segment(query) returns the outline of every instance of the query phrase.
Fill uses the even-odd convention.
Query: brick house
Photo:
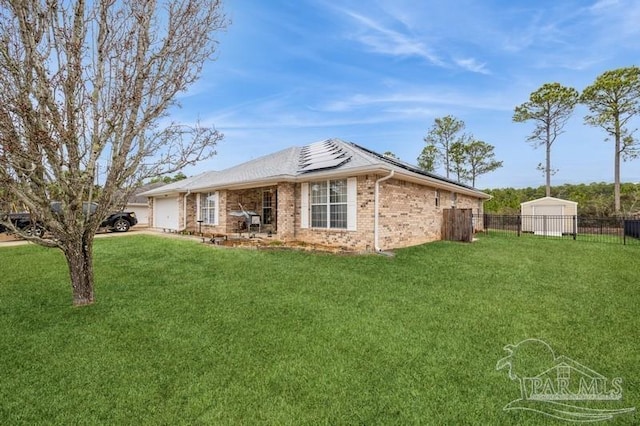
[[[259,216],[260,232],[267,232],[280,241],[297,241],[343,247],[361,251],[384,250],[420,244],[440,239],[444,208],[470,208],[475,213],[483,213],[483,202],[490,196],[473,188],[421,170],[404,162],[376,153],[358,145],[337,139],[330,139],[302,147],[293,147],[243,163],[225,170],[208,172],[142,193],[149,198],[149,226],[162,229],[200,231],[207,233],[232,234],[239,231],[243,224],[238,212],[242,210],[255,212]]]

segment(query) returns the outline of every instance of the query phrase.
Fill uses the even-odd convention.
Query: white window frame
[[[275,214],[274,216],[275,211],[274,200],[275,198],[273,190],[262,190],[262,224],[264,225],[269,224],[273,224],[275,221]],[[269,193],[269,199],[270,205],[265,207],[265,195]],[[271,222],[267,223],[267,218],[271,218]],[[266,213],[267,209],[269,212],[269,214]]]
[[[346,228],[342,228],[331,227],[330,214],[330,206],[335,204],[330,204],[330,195],[329,186],[331,181],[342,180],[346,179],[331,179],[326,180],[327,188],[327,227],[311,227],[311,196],[309,182],[305,182],[301,184],[301,196],[300,227],[304,229],[310,228],[320,230],[353,231],[357,231],[357,177],[346,178],[347,189],[347,199],[346,203],[347,209],[347,223]],[[336,203],[340,205],[345,203]],[[321,182],[325,182],[323,179]]]
[[[215,226],[219,224],[219,195],[217,191],[215,192],[199,193],[197,205],[198,220],[203,220],[202,225],[211,225]],[[203,209],[213,210],[214,219],[213,223],[205,221],[211,216],[206,214],[206,217],[203,217]],[[213,206],[204,207],[204,204],[209,197],[212,197],[211,201],[213,202]]]
[[[324,229],[322,228],[340,230],[347,229],[347,221],[345,216],[343,220],[339,220],[339,223],[344,223],[344,226],[337,226],[336,224],[332,224],[332,208],[337,206],[344,207],[344,215],[348,215],[347,202],[347,198],[348,194],[346,186],[347,186],[347,179],[335,179],[331,180],[326,180],[311,182],[312,192],[315,185],[323,185],[325,189],[325,196],[318,201],[314,202],[313,192],[311,193],[310,204],[312,214],[311,221],[312,228]],[[313,224],[314,217],[313,216],[314,207],[319,208],[320,212],[324,211],[324,218],[325,222],[324,226]],[[339,187],[343,185],[345,186],[341,188],[340,196],[344,196],[344,201],[331,201],[332,192],[332,188]],[[338,193],[336,190],[334,193]]]

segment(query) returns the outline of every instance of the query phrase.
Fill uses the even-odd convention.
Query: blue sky
[[[300,146],[335,136],[380,152],[391,151],[404,160],[414,164],[424,145],[423,139],[435,118],[450,114],[466,122],[466,131],[495,146],[496,158],[504,161],[504,167],[477,180],[478,188],[541,186],[545,180],[535,166],[544,161],[544,149],[534,149],[524,141],[533,129],[533,123],[512,123],[513,107],[527,101],[530,94],[546,82],[556,82],[582,90],[606,70],[640,64],[640,0],[503,0],[450,0],[446,1],[384,0],[227,0],[225,10],[232,22],[226,32],[220,34],[217,60],[206,65],[201,79],[180,98],[182,108],[172,111],[171,119],[188,123],[198,118],[204,125],[213,125],[225,134],[215,157],[184,170],[187,175],[221,169],[291,146]],[[553,184],[613,181],[613,146],[601,129],[583,125],[586,108],[580,105],[552,149],[552,167],[560,170],[552,179]],[[623,181],[640,182],[640,159],[622,164]]]

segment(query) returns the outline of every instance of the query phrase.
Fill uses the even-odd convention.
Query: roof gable
[[[537,199],[531,200],[524,202],[521,203],[521,205],[526,205],[538,203],[546,201],[554,201],[560,203],[567,203],[571,204],[578,205],[578,203],[570,200],[568,200],[552,197],[543,197]]]

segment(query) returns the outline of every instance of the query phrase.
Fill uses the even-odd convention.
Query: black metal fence
[[[532,236],[544,238],[559,238],[608,243],[631,244],[640,244],[640,218],[604,217],[563,216],[543,215],[507,215],[486,214],[482,215],[474,215],[474,226],[477,231],[489,233],[498,232],[516,236]]]

